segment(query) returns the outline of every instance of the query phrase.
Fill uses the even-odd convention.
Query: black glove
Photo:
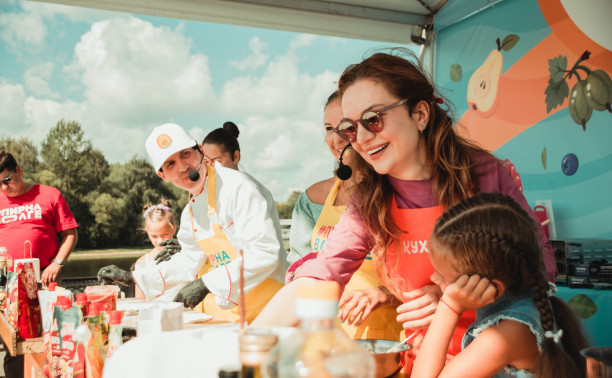
[[[181,289],[172,301],[176,302],[182,302],[185,308],[192,308],[199,304],[210,292],[200,278],[190,282]]]
[[[134,280],[131,272],[126,271],[120,268],[115,265],[111,265],[101,268],[98,272],[97,277],[98,281],[106,283],[112,283],[116,282],[121,284],[125,286],[134,286]]]
[[[174,238],[172,239],[165,240],[157,244],[161,247],[166,247],[162,250],[156,255],[155,259],[156,265],[164,261],[170,260],[172,256],[177,253],[181,251],[181,246],[177,239]]]

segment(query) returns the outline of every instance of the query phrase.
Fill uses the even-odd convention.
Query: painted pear
[[[493,112],[497,104],[497,95],[503,62],[502,54],[498,49],[493,49],[485,61],[472,75],[468,83],[467,92],[467,101],[469,106],[476,111],[483,117],[489,117]]]

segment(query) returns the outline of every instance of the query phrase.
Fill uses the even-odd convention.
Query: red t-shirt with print
[[[57,233],[69,229],[76,228],[78,225],[68,205],[60,192],[56,188],[35,184],[29,191],[17,197],[10,197],[0,194],[0,246],[6,246],[9,254],[14,259],[24,259],[24,244],[26,240],[30,240],[32,247],[32,257],[39,258],[41,268],[48,266],[59,250],[59,242]],[[27,247],[27,253],[25,257],[29,257],[29,247]]]

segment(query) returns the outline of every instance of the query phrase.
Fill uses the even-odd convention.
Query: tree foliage
[[[14,139],[8,136],[3,136],[0,140],[0,151],[9,151],[14,157],[24,173],[26,179],[33,176],[32,175],[39,170],[38,150],[32,142],[25,138]]]
[[[91,141],[87,139],[79,122],[60,120],[48,133],[40,145],[40,161],[37,147],[27,138],[16,139],[5,137],[0,138],[0,148],[13,154],[24,171],[27,181],[57,187],[66,199],[79,225],[78,230],[79,234],[78,249],[142,246],[151,246],[143,229],[143,206],[149,203],[158,204],[163,198],[170,201],[178,225],[181,212],[188,201],[188,193],[161,179],[156,175],[153,167],[143,158],[134,155],[128,162],[109,164],[101,151],[93,148]],[[296,191],[291,194],[286,203],[276,203],[280,218],[291,218],[294,205],[301,192]]]
[[[293,191],[290,195],[287,201],[283,203],[275,203],[279,214],[279,219],[291,219],[292,217],[293,209],[298,199],[302,192],[298,191]]]

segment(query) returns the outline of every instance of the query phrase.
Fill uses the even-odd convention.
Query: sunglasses
[[[13,172],[8,176],[0,180],[0,181],[2,184],[7,185],[9,184],[11,180],[13,175],[14,175],[15,171],[11,171]]]
[[[378,110],[366,110],[358,121],[354,121],[346,119],[342,120],[338,126],[334,130],[339,136],[350,143],[355,142],[357,138],[358,124],[357,122],[360,122],[364,128],[373,133],[381,132],[384,126],[383,120],[384,112],[400,106],[406,103],[409,99],[403,99]]]

